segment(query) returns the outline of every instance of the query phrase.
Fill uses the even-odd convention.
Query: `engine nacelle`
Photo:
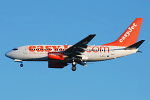
[[[52,62],[48,61],[48,68],[63,68],[68,65],[67,63],[59,62]]]
[[[49,60],[50,59],[57,60],[64,60],[64,54],[61,52],[49,52],[48,55]]]

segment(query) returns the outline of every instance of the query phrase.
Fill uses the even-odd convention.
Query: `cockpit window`
[[[18,50],[18,48],[14,48],[13,50]]]

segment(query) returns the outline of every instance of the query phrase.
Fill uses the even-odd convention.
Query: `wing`
[[[66,50],[65,49],[64,54],[68,56],[70,59],[70,57],[75,58],[81,58],[80,54],[81,56],[82,54],[86,49],[87,48],[87,44],[96,36],[96,34],[92,34],[88,36],[82,40],[77,43]]]

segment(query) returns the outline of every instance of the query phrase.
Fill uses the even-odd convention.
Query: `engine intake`
[[[64,54],[61,52],[49,52],[48,54],[48,58],[51,59],[56,60],[54,59],[59,60],[64,60]]]

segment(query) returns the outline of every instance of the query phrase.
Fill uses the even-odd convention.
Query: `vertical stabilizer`
[[[137,42],[138,37],[139,33],[143,18],[136,18],[134,21],[126,30],[117,40],[111,43],[105,44],[103,45],[108,46],[122,46],[127,47]]]

